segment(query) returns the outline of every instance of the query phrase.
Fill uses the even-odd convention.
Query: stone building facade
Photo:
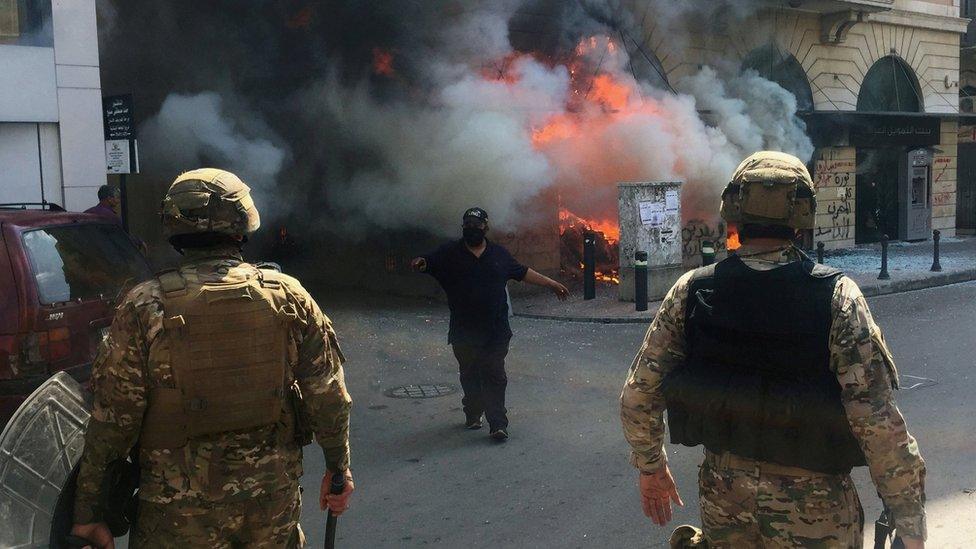
[[[793,91],[817,151],[810,163],[819,198],[818,225],[809,242],[823,241],[829,250],[879,240],[884,233],[892,239],[931,239],[931,228],[953,236],[957,226],[957,177],[960,118],[960,39],[967,29],[968,19],[962,18],[960,0],[853,0],[849,1],[774,1],[744,22],[730,18],[702,21],[690,44],[673,40],[668,30],[647,19],[642,25],[642,43],[657,59],[669,83],[697,72],[702,65],[721,65],[736,61]],[[976,85],[976,71],[968,74]]]

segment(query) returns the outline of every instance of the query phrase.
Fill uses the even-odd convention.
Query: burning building
[[[918,218],[923,197],[932,228],[954,227],[955,93],[951,85],[958,80],[958,55],[939,45],[957,43],[964,21],[940,2],[832,1],[825,2],[618,0],[563,2],[551,0],[400,2],[285,2],[243,9],[228,2],[102,3],[103,37],[129,46],[105,51],[105,91],[134,91],[139,112],[153,113],[140,128],[148,179],[164,182],[183,169],[210,162],[238,171],[253,184],[271,233],[293,235],[312,269],[379,273],[376,283],[392,288],[410,255],[458,232],[458,213],[475,204],[492,213],[492,237],[505,243],[520,259],[549,274],[578,275],[583,230],[598,233],[598,269],[609,284],[619,278],[617,183],[624,181],[683,181],[681,246],[687,267],[698,263],[703,240],[724,248],[731,231],[718,220],[718,196],[739,160],[759,148],[783,150],[808,160],[820,191],[819,228],[806,238],[835,248],[871,240],[881,231],[894,232]],[[214,41],[203,27],[219,18],[228,29],[225,39]],[[125,23],[154,20],[152,29]],[[142,187],[158,195],[164,183]],[[174,34],[189,38],[173,45]]]

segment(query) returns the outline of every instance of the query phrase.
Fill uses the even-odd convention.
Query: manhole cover
[[[422,384],[418,385],[408,385],[390,388],[385,393],[386,396],[394,398],[408,398],[415,399],[434,398],[452,394],[457,391],[456,387],[448,384]]]

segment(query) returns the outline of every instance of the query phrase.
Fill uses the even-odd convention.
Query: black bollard
[[[595,244],[596,236],[594,232],[587,230],[584,234],[583,246],[584,280],[584,300],[591,300],[595,298]]]
[[[702,240],[701,244],[702,266],[706,266],[710,265],[714,263],[716,254],[714,245],[712,241]]]
[[[637,311],[648,311],[648,252],[640,251],[635,252],[635,303]]]
[[[882,262],[881,271],[878,277],[879,280],[887,280],[891,278],[888,272],[888,235],[884,234],[881,241],[881,254]]]
[[[932,272],[941,272],[942,268],[940,262],[940,240],[941,234],[939,230],[933,230],[934,254],[934,260],[931,269]]]
[[[819,264],[824,264],[824,251],[825,245],[822,241],[817,243],[817,259]]]

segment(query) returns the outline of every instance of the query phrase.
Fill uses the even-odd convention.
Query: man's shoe
[[[508,439],[508,433],[503,429],[497,429],[490,432],[490,438],[498,442],[502,442]]]
[[[481,418],[476,418],[474,419],[468,419],[465,424],[465,428],[471,430],[477,430],[482,428],[483,424]]]

